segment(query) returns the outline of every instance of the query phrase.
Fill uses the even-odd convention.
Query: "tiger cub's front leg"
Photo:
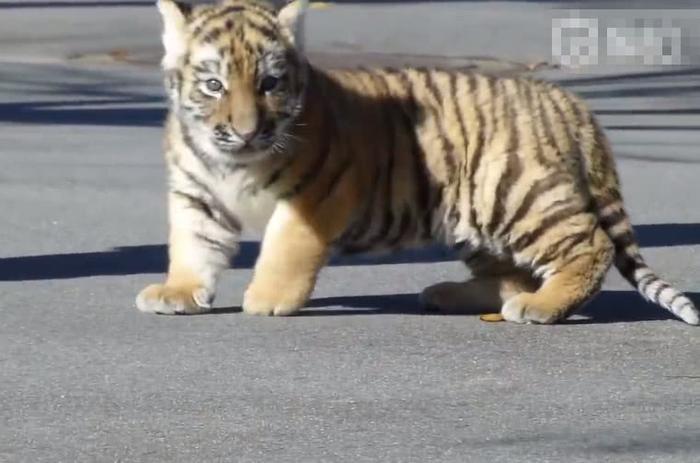
[[[142,290],[136,299],[137,308],[144,312],[164,314],[186,314],[201,313],[210,310],[214,298],[216,282],[221,271],[228,267],[231,258],[237,249],[240,226],[221,217],[202,199],[179,191],[169,192],[169,218],[170,222],[169,245],[169,262],[168,273],[165,283],[151,285]]]
[[[248,314],[284,316],[294,314],[304,305],[313,290],[318,273],[326,261],[329,251],[327,240],[306,219],[303,215],[286,203],[279,203],[266,229],[260,255],[256,264],[253,279],[244,295],[243,310]]]

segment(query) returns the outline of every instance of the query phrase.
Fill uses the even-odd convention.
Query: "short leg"
[[[215,287],[218,276],[223,269],[227,268],[236,249],[240,230],[234,225],[226,224],[216,216],[215,212],[200,199],[181,192],[170,192],[169,197],[170,234],[169,239],[169,265],[167,278],[164,284],[155,284],[147,287],[137,296],[136,305],[143,312],[166,314],[189,314],[205,312],[210,309],[215,295]]]
[[[453,312],[479,313],[493,311],[497,311],[505,301],[517,294],[523,292],[536,290],[540,283],[528,271],[516,268],[512,262],[496,258],[482,251],[478,251],[465,259],[465,263],[469,266],[474,277],[465,282],[444,282],[426,288],[421,294],[421,301],[425,306]]]
[[[548,324],[564,318],[594,295],[599,289],[606,273],[610,266],[614,255],[614,250],[610,240],[603,230],[596,226],[589,234],[567,235],[576,245],[567,247],[567,252],[559,255],[545,265],[546,275],[541,287],[536,292],[524,292],[508,299],[502,308],[501,313],[506,320],[521,323],[539,323]],[[537,255],[538,249],[531,249],[530,252]],[[564,227],[564,233],[568,233]]]
[[[266,230],[260,255],[256,264],[253,279],[244,295],[243,310],[248,314],[284,316],[297,312],[305,303],[313,290],[318,273],[327,260],[329,248],[323,236],[297,211],[287,203],[280,203],[276,208]]]

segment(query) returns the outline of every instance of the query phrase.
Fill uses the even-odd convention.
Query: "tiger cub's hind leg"
[[[513,263],[496,258],[484,252],[480,251],[464,259],[466,264],[470,267],[473,277],[465,282],[443,282],[426,288],[421,294],[421,302],[424,306],[452,312],[472,313],[495,312],[503,305],[505,301],[520,293],[534,291],[538,288],[539,283],[528,271],[516,268]]]
[[[607,234],[595,224],[587,233],[572,233],[564,223],[559,228],[564,239],[559,241],[565,245],[565,250],[545,264],[546,275],[539,289],[533,292],[524,292],[508,299],[502,307],[501,313],[506,320],[518,323],[536,323],[547,324],[555,322],[566,317],[588,300],[598,291],[614,257],[614,248]],[[543,237],[542,244],[533,243],[527,251],[532,255],[547,253],[548,248],[555,239],[556,232],[548,233],[549,237]]]

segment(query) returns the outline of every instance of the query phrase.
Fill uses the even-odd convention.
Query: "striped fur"
[[[217,277],[235,252],[238,237],[244,227],[264,226],[265,234],[254,277],[244,297],[243,309],[250,314],[289,315],[302,308],[311,293],[318,273],[332,252],[389,251],[438,241],[463,247],[463,258],[474,274],[470,281],[438,284],[423,291],[423,303],[444,308],[499,307],[507,321],[549,323],[563,318],[596,294],[611,263],[649,300],[661,305],[688,323],[698,324],[698,312],[688,298],[654,274],[643,261],[624,207],[610,147],[589,110],[578,98],[550,84],[532,80],[428,69],[323,71],[307,63],[294,44],[301,15],[296,4],[279,12],[263,3],[243,0],[223,0],[214,5],[187,7],[168,0],[158,1],[165,25],[163,65],[171,104],[166,133],[166,154],[170,175],[170,266],[166,283],[147,287],[136,300],[140,310],[163,313],[188,313],[206,310],[212,301]]]

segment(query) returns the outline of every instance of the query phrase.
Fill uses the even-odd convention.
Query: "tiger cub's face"
[[[250,0],[222,0],[212,5],[194,6],[169,0],[158,0],[158,6],[163,18],[165,55],[162,62],[172,109],[182,124],[184,139],[195,150],[226,163],[248,163],[263,159],[277,151],[284,150],[287,133],[294,119],[301,112],[304,89],[305,62],[294,45],[300,14],[298,7],[291,5],[278,12],[268,5]]]

